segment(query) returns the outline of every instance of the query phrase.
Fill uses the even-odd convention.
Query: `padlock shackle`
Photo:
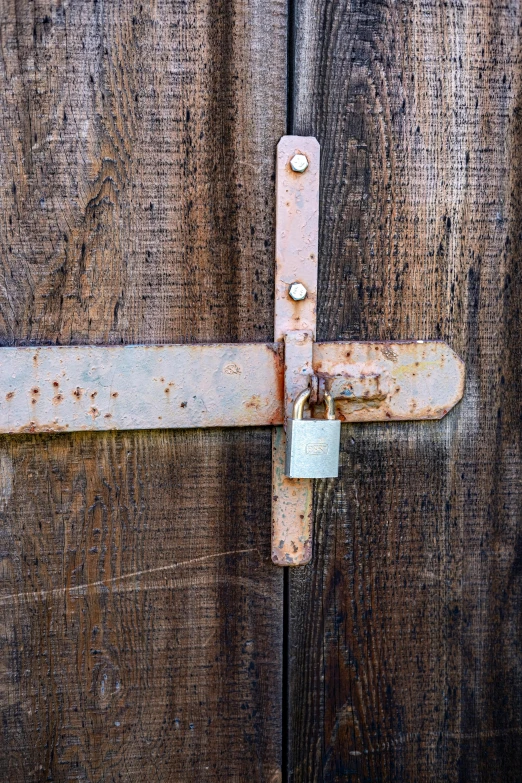
[[[311,393],[311,389],[307,388],[299,394],[294,403],[292,417],[294,419],[303,419],[304,408],[310,397]],[[334,398],[327,392],[325,392],[324,398],[326,410],[326,420],[335,420],[335,407]]]
[[[305,404],[309,400],[311,392],[311,388],[307,388],[299,394],[294,403],[292,417],[294,419],[302,419],[303,417]]]

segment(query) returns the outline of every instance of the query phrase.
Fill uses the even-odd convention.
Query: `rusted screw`
[[[289,292],[289,296],[295,301],[301,301],[305,299],[307,295],[307,290],[303,284],[299,282],[295,282],[290,285]]]
[[[303,173],[307,169],[309,164],[308,160],[306,156],[298,153],[293,156],[290,162],[290,165],[293,171],[297,173]]]

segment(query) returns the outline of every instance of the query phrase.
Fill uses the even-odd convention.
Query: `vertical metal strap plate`
[[[319,194],[319,144],[314,137],[285,136],[278,144],[276,175],[276,268],[275,291],[275,341],[285,340],[285,421],[291,414],[294,399],[308,384],[312,370],[312,351],[316,325]],[[311,559],[312,479],[289,479],[284,476],[286,440],[285,429],[279,427],[274,429],[273,444],[272,559],[276,565],[292,566],[306,564]],[[295,301],[288,295],[291,283],[299,282],[307,289],[306,299]],[[307,169],[301,173],[292,171],[290,163],[295,154],[304,155],[308,161]]]

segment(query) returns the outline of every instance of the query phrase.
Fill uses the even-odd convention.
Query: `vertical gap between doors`
[[[283,578],[283,624],[282,667],[282,765],[282,783],[288,783],[289,779],[289,752],[290,690],[289,667],[289,651],[290,583],[290,568],[285,566]]]
[[[285,566],[283,580],[283,620],[282,675],[282,783],[289,783],[290,777],[290,751],[289,747],[290,739],[290,601],[290,568]],[[297,0],[288,0],[287,12],[288,16],[287,39],[287,127],[286,131],[289,135],[294,133],[295,85],[296,4]]]

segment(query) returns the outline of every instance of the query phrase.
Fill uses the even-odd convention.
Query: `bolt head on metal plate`
[[[305,299],[307,295],[307,290],[303,284],[299,282],[295,282],[290,285],[289,292],[289,296],[295,301],[301,301]]]
[[[298,153],[293,156],[290,162],[290,165],[293,171],[297,173],[303,173],[308,167],[309,163],[307,158],[305,155]]]

